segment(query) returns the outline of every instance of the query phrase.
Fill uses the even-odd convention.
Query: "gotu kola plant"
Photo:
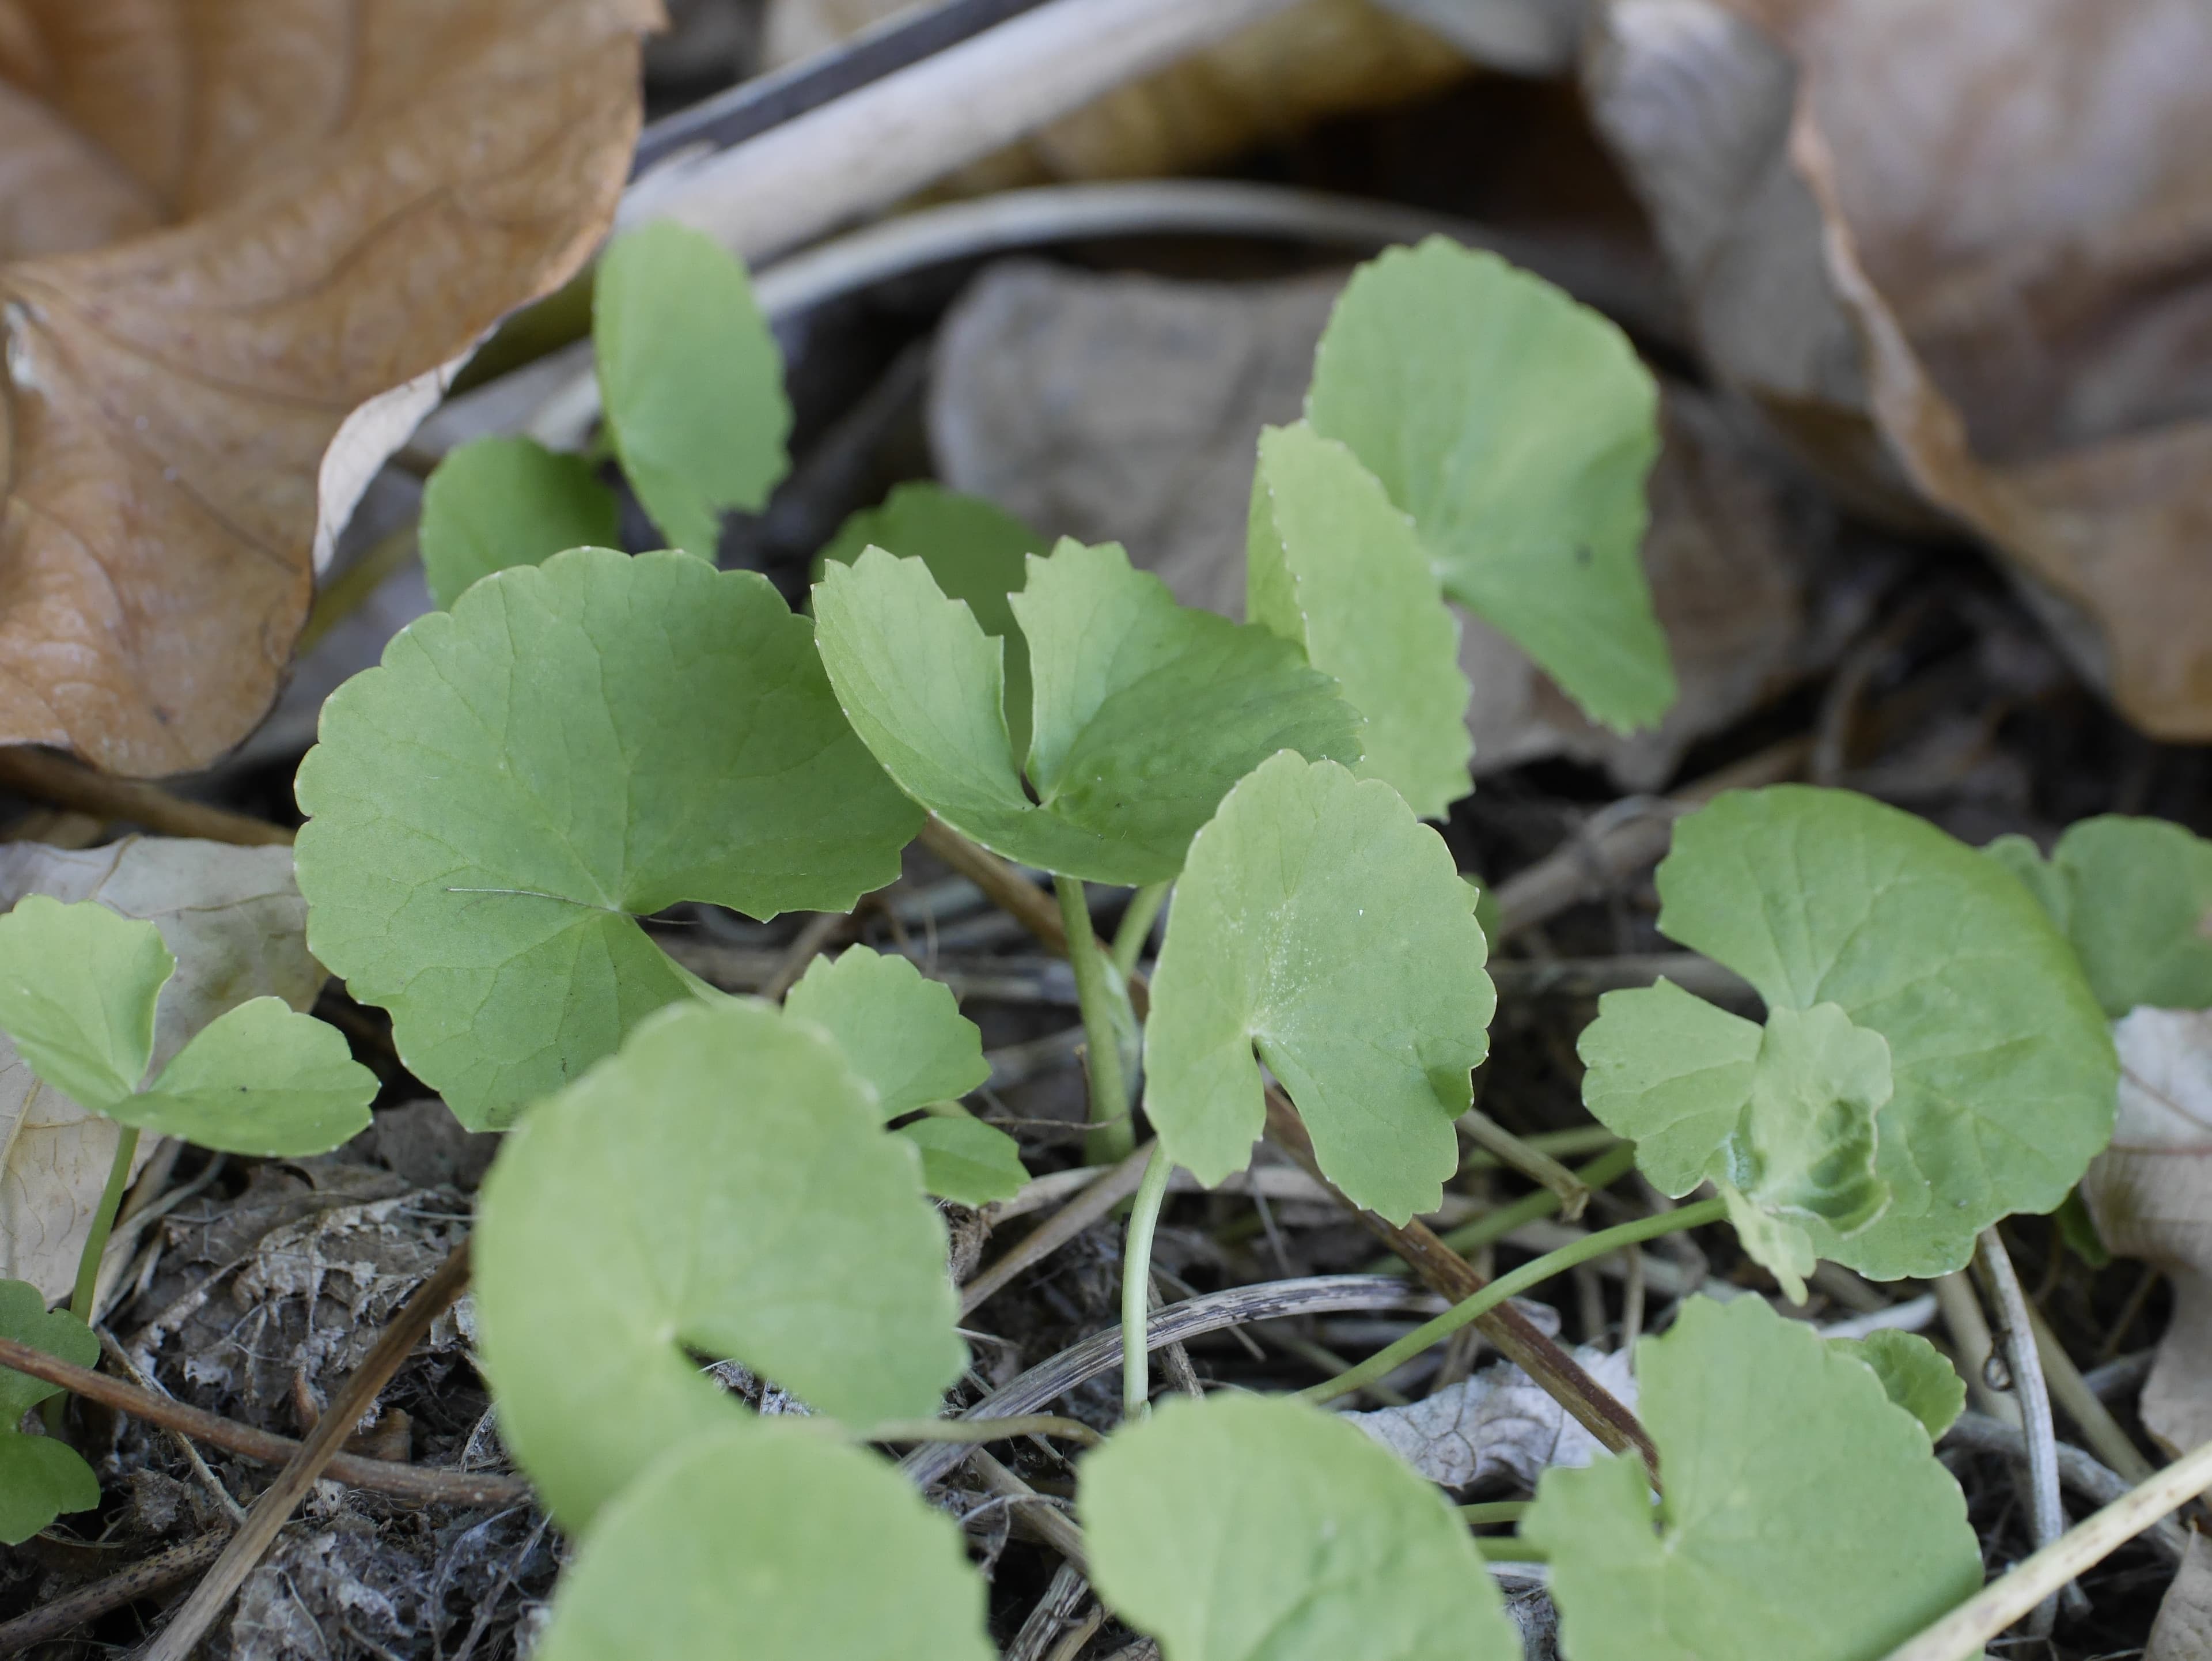
[[[944,1111],[981,1073],[973,1029],[907,965],[858,949],[809,970],[781,1008],[704,988],[653,946],[640,920],[682,898],[747,910],[839,910],[891,879],[923,814],[1055,879],[1090,1034],[1093,1116],[1127,1115],[1126,966],[1092,939],[1084,882],[1177,888],[1141,1037],[1146,1108],[1160,1138],[1131,1215],[1124,1271],[1125,1427],[1082,1463],[1077,1504],[1101,1590],[1174,1661],[1320,1661],[1357,1646],[1411,1658],[1516,1652],[1474,1548],[1433,1489],[1310,1404],[1224,1399],[1146,1414],[1145,1291],[1152,1227],[1176,1164],[1215,1181],[1246,1162],[1269,1070],[1306,1120],[1322,1170],[1354,1200],[1399,1220],[1436,1202],[1493,1005],[1473,896],[1425,815],[1464,792],[1467,761],[1447,594],[1515,636],[1601,721],[1655,720],[1671,687],[1635,557],[1652,438],[1650,384],[1611,328],[1498,262],[1435,244],[1386,256],[1356,277],[1322,343],[1307,421],[1263,440],[1253,504],[1250,624],[1184,609],[1115,547],[1039,546],[1016,525],[927,490],[904,493],[823,558],[809,626],[758,580],[698,558],[715,506],[744,499],[726,447],[645,443],[599,333],[612,455],[680,552],[491,551],[484,574],[333,700],[301,780],[301,874],[317,950],[393,1019],[402,1054],[473,1123],[516,1126],[485,1187],[477,1247],[481,1348],[510,1445],[581,1546],[544,1645],[563,1661],[713,1644],[740,1627],[758,1654],[982,1655],[981,1598],[949,1534],[860,1444],[911,1440],[964,1366],[932,1189],[1015,1180],[1011,1154]],[[1581,1256],[1723,1215],[1784,1276],[1825,1252],[1890,1275],[1951,1266],[1979,1226],[2063,1193],[2110,1114],[2111,1052],[2069,952],[2010,875],[1905,817],[1838,793],[1730,798],[1688,824],[1665,875],[1668,928],[1752,977],[1771,1006],[1765,1028],[1656,989],[1610,1005],[1590,1037],[1593,1108],[1634,1136],[1662,1186],[1722,1183],[1725,1198],[1589,1238]],[[1931,1456],[1947,1397],[1916,1341],[1844,1348],[1750,1300],[1726,1311],[1696,1301],[1644,1353],[1667,1497],[1656,1518],[1633,1461],[1548,1476],[1518,1551],[1548,1553],[1577,1655],[1795,1653],[1857,1661],[1971,1590],[1978,1561],[1956,1487]],[[781,1386],[811,1410],[764,1421],[700,1375],[702,1358]],[[2018,1086],[2042,1148],[2006,1163],[1992,1094]],[[1723,1568],[1723,1542],[1771,1522],[1750,1600]],[[1824,1495],[1859,1543],[1839,1577],[1808,1520]],[[779,405],[753,353],[751,431],[781,435]],[[1562,1253],[1515,1272],[1441,1322],[1564,1267]],[[1717,1377],[1738,1408],[1706,1415],[1697,1392]],[[646,390],[661,410],[708,408],[674,386]]]

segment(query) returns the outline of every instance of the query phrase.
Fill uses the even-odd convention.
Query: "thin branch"
[[[969,878],[994,904],[1015,918],[1055,956],[1067,956],[1067,939],[1055,900],[1007,861],[975,844],[933,815],[926,818],[919,838],[923,847],[959,874]]]
[[[1054,1252],[1109,1214],[1139,1187],[1156,1144],[1149,1141],[1095,1179],[1083,1191],[962,1288],[961,1312],[963,1317],[1005,1287],[1022,1271]]]
[[[1589,1201],[1590,1189],[1560,1160],[1526,1142],[1474,1106],[1460,1116],[1459,1123],[1480,1148],[1553,1193],[1559,1201],[1560,1215],[1570,1223],[1579,1219]]]
[[[1026,1520],[1045,1541],[1079,1573],[1088,1569],[1084,1536],[1079,1525],[1046,1496],[1041,1494],[988,1452],[979,1447],[969,1457],[969,1465],[994,1494],[1030,1511]]]
[[[2066,1519],[2060,1493],[2056,1438],[2046,1385],[2027,1317],[2027,1304],[2008,1255],[1995,1226],[1983,1229],[1977,1241],[1974,1265],[1997,1322],[1996,1335],[2011,1378],[2012,1393],[2021,1412],[2033,1533],[2039,1549],[2051,1545],[2066,1531]],[[2033,1612],[2026,1627],[2029,1637],[2045,1639],[2056,1625],[2058,1599],[2055,1595]]]
[[[0,785],[25,795],[87,813],[105,821],[134,823],[159,834],[246,845],[289,845],[295,833],[280,825],[182,798],[151,784],[108,776],[52,751],[27,747],[0,748]]]
[[[2076,1447],[2060,1442],[2057,1449],[2059,1474],[2065,1488],[2094,1505],[2108,1505],[2125,1495],[2134,1482]],[[1979,1412],[1964,1411],[1943,1437],[1944,1445],[2005,1456],[2020,1462],[2027,1457],[2023,1431]],[[2143,1537],[2177,1567],[2186,1552],[2187,1537],[2183,1530],[2171,1521],[2162,1520],[2152,1525]]]
[[[150,1597],[204,1569],[220,1555],[233,1530],[222,1527],[138,1562],[76,1592],[54,1600],[0,1625],[0,1655],[11,1654],[64,1636],[77,1627],[144,1597]]]
[[[880,1421],[856,1432],[855,1439],[871,1443],[957,1444],[976,1445],[1034,1435],[1056,1437],[1091,1446],[1103,1439],[1098,1432],[1082,1422],[1059,1415],[1036,1414],[1006,1419],[972,1421],[958,1419],[922,1419]]]

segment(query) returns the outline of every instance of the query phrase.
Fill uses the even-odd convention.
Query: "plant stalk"
[[[1317,1403],[1327,1402],[1386,1375],[1516,1295],[1579,1264],[1596,1260],[1626,1246],[1723,1220],[1727,1213],[1724,1201],[1712,1199],[1595,1232],[1509,1273],[1342,1374],[1298,1392],[1300,1398]]]
[[[1996,1336],[2011,1378],[2012,1393],[2022,1417],[2032,1530],[2038,1548],[2049,1547],[2067,1530],[2061,1495],[2056,1439],[2048,1390],[2028,1317],[2028,1305],[1997,1228],[1993,1226],[1982,1231],[1976,1243],[1975,1267],[1996,1318]],[[2046,1639],[2056,1625],[2059,1601],[2056,1591],[2031,1612],[2025,1628],[2031,1638]]]
[[[139,1128],[122,1125],[114,1159],[81,1256],[70,1305],[70,1313],[90,1326],[97,1319],[94,1305],[100,1264],[128,1184],[140,1138]]]
[[[1172,885],[1171,882],[1162,882],[1138,888],[1129,903],[1116,931],[1110,954],[1115,965],[1125,978],[1135,970]]]
[[[1121,1027],[1131,1025],[1125,979],[1097,941],[1081,879],[1056,874],[1054,882],[1076,983],[1085,1037],[1085,1063],[1092,1129],[1085,1141],[1086,1164],[1111,1164],[1126,1158],[1135,1147],[1127,1075],[1122,1062]]]
[[[1444,1244],[1457,1253],[1468,1254],[1500,1239],[1518,1227],[1554,1215],[1561,1208],[1559,1193],[1547,1186],[1446,1232],[1442,1238]],[[1601,1190],[1626,1174],[1635,1165],[1635,1144],[1623,1141],[1571,1173],[1586,1190]]]
[[[1121,1301],[1124,1422],[1135,1422],[1149,1412],[1148,1331],[1150,1315],[1150,1262],[1158,1220],[1174,1167],[1172,1160],[1156,1147],[1133,1201],[1126,1233]]]

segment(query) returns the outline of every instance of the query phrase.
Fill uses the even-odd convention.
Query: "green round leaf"
[[[946,599],[922,562],[870,549],[850,566],[828,565],[813,599],[823,660],[854,727],[901,786],[957,830],[1011,860],[1089,880],[1137,886],[1174,878],[1194,833],[1237,780],[1264,757],[1286,747],[1317,757],[1358,759],[1357,715],[1291,645],[1262,629],[1179,605],[1156,577],[1133,570],[1118,545],[1091,548],[1064,540],[1049,559],[1029,557],[1027,587],[1009,602],[1029,647],[1034,696],[1027,769],[1018,768],[1006,720],[1000,643],[989,639],[965,605]]]
[[[1967,1387],[1953,1365],[1923,1337],[1903,1331],[1882,1329],[1862,1339],[1831,1338],[1830,1346],[1869,1365],[1881,1383],[1890,1402],[1912,1414],[1926,1431],[1931,1442],[1939,1441],[1957,1419],[1965,1404]]]
[[[787,909],[841,910],[899,874],[899,852],[921,822],[845,724],[812,648],[808,628],[757,574],[721,572],[680,551],[636,557],[585,548],[485,579],[447,612],[421,618],[391,642],[380,666],[355,678],[330,699],[295,789],[308,821],[296,844],[300,886],[310,903],[309,945],[361,1000],[390,1009],[401,1056],[473,1129],[494,1128],[611,1052],[645,1015],[687,993],[687,983],[635,921],[684,898],[719,903],[764,919]]]
[[[984,1637],[985,1587],[967,1561],[957,1527],[876,1457],[791,1424],[730,1427],[678,1445],[607,1509],[556,1589],[551,1623],[534,1652],[538,1661],[611,1661],[741,1655],[748,1661],[991,1661],[996,1652]]]
[[[1026,583],[1025,555],[1046,553],[1049,540],[986,498],[947,490],[931,481],[913,481],[896,485],[881,505],[850,514],[824,550],[815,575],[830,561],[851,565],[871,545],[901,557],[921,559],[945,597],[966,604],[987,636],[1004,642],[1005,700],[1014,751],[1026,751],[1031,692],[1027,643],[1017,624],[1009,599]]]
[[[1654,614],[1639,552],[1647,520],[1644,483],[1658,450],[1656,384],[1619,328],[1546,283],[1486,254],[1432,237],[1413,249],[1392,249],[1358,270],[1340,299],[1317,350],[1306,414],[1319,433],[1346,444],[1413,520],[1445,590],[1516,642],[1594,720],[1619,730],[1656,725],[1676,697],[1666,641]]]
[[[660,1453],[741,1412],[702,1375],[694,1356],[735,1359],[824,1412],[854,1424],[931,1415],[964,1364],[940,1218],[922,1195],[914,1147],[884,1131],[874,1096],[819,1032],[762,1004],[679,1005],[646,1024],[611,1058],[532,1111],[503,1147],[480,1196],[474,1271],[482,1354],[498,1401],[502,1435],[567,1528],[578,1529]]]
[[[1658,1446],[1666,1496],[1655,1510],[1640,1463],[1605,1456],[1586,1469],[1548,1469],[1520,1535],[1548,1554],[1565,1651],[1581,1661],[1853,1661],[1882,1655],[1982,1587],[1982,1557],[1957,1484],[1934,1457],[1923,1426],[1890,1400],[1867,1366],[1753,1297],[1722,1305],[1694,1297],[1668,1334],[1638,1346],[1638,1413]]]
[[[781,352],[755,301],[744,267],[708,235],[672,222],[657,222],[616,237],[599,262],[594,283],[593,338],[605,421],[626,477],[649,516],[674,545],[710,560],[717,550],[721,514],[731,509],[758,510],[789,466],[786,444],[793,415],[783,389]]]
[[[2073,945],[2093,989],[2107,1015],[2117,1018],[2140,1006],[2192,1010],[2212,1006],[2212,843],[2164,820],[2102,815],[2069,827],[2046,863],[2025,837],[2002,837],[1985,850],[2027,883]]]
[[[620,539],[618,501],[583,458],[553,453],[531,438],[502,436],[479,439],[458,447],[441,460],[424,487],[418,539],[426,579],[434,603],[447,610],[474,581],[511,566],[539,564],[555,553],[579,546],[616,546]]]
[[[1471,1102],[1471,1069],[1484,1059],[1495,995],[1485,969],[1486,943],[1448,849],[1387,784],[1356,779],[1342,766],[1284,753],[1267,760],[1234,788],[1193,843],[1154,975],[1145,1041],[1146,1107],[1167,1157],[1211,1184],[1244,1167],[1264,1123],[1263,1061],[1300,1109],[1324,1172],[1353,1200],[1396,1221],[1435,1208],[1459,1158],[1453,1122]]]
[[[17,1546],[52,1524],[58,1516],[94,1507],[100,1502],[100,1488],[94,1471],[74,1450],[58,1440],[22,1433],[20,1422],[31,1409],[60,1392],[59,1388],[10,1369],[0,1368],[0,1543]],[[64,1311],[48,1312],[39,1290],[22,1281],[0,1280],[0,1335],[78,1366],[93,1367],[100,1355],[99,1340],[86,1323]]]
[[[1159,1640],[1169,1661],[1517,1661],[1522,1643],[1463,1525],[1439,1492],[1353,1425],[1293,1401],[1233,1394],[1167,1401],[1150,1420],[1123,1429],[1080,1463],[1079,1506],[1093,1578],[1106,1600],[1133,1626]]]
[[[1662,932],[1744,975],[1773,1010],[1808,1011],[1826,1003],[1887,1044],[1892,1092],[1875,1116],[1876,1173],[1891,1195],[1887,1210],[1848,1236],[1818,1219],[1804,1224],[1816,1251],[1881,1280],[1948,1272],[1966,1263],[1976,1232],[2004,1215],[2056,1208],[2111,1135],[2118,1070],[2105,1020],[2070,950],[2026,890],[1996,864],[1918,818],[1850,792],[1786,786],[1728,794],[1676,825],[1673,851],[1658,870]],[[1602,1031],[1632,1007],[1651,1012],[1656,991],[1618,1002],[1609,996],[1583,1043],[1593,1066],[1589,1100],[1608,1126],[1666,1151],[1645,1165],[1655,1183],[1683,1193],[1707,1170],[1697,1144],[1710,1151],[1728,1134],[1747,1024],[1684,1015],[1673,1038],[1649,1037],[1669,1017],[1646,1014],[1632,1032]]]
[[[346,1040],[333,1026],[289,1007],[280,998],[264,995],[232,1008],[194,1036],[143,1093],[124,1098],[103,1110],[119,1121],[212,1148],[258,1157],[302,1157],[331,1151],[368,1126],[379,1082],[374,1073],[353,1061]]]
[[[1437,818],[1472,788],[1468,765],[1473,745],[1465,717],[1471,686],[1458,666],[1459,627],[1445,605],[1413,525],[1350,450],[1300,423],[1261,434],[1249,534],[1247,616],[1302,648],[1311,664],[1337,678],[1346,699],[1364,716],[1359,775],[1391,783],[1422,818]]]
[[[0,919],[0,1025],[41,1080],[97,1113],[137,1089],[149,1063],[159,994],[175,970],[175,962],[154,922],[121,916],[94,900],[70,904],[37,894],[27,896]]]
[[[907,959],[853,947],[834,959],[817,956],[785,998],[786,1013],[815,1023],[830,1036],[852,1069],[875,1089],[883,1118],[896,1118],[936,1103],[958,1099],[987,1080],[991,1068],[983,1056],[980,1031],[962,1015],[950,988],[926,977]]]
[[[34,1287],[21,1281],[0,1280],[0,1335],[74,1365],[88,1368],[96,1365],[101,1350],[97,1336],[84,1322],[64,1310],[47,1311],[44,1298]],[[0,1367],[0,1433],[12,1432],[27,1411],[60,1392],[62,1388],[9,1368]]]
[[[1016,1141],[1003,1131],[969,1116],[931,1116],[902,1127],[895,1134],[912,1141],[921,1153],[923,1184],[929,1193],[962,1205],[976,1208],[1012,1197],[1029,1180]]]

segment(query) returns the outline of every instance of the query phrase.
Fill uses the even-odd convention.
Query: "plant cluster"
[[[590,457],[501,439],[456,452],[428,488],[422,552],[441,605],[331,698],[299,780],[298,871],[316,955],[391,1019],[399,1054],[470,1128],[511,1130],[482,1196],[474,1253],[481,1354],[507,1445],[580,1547],[540,1653],[556,1661],[700,1651],[740,1630],[755,1656],[987,1657],[983,1589],[951,1525],[871,1448],[958,1431],[936,1415],[966,1366],[938,1198],[981,1205],[1025,1180],[1014,1142],[957,1104],[987,1074],[976,1029],[907,961],[857,948],[816,962],[779,1006],[707,988],[656,946],[640,920],[685,900],[744,912],[842,911],[892,880],[925,818],[1054,880],[1084,1001],[1095,1153],[1126,1153],[1139,1109],[1157,1139],[1127,1230],[1124,1424],[1082,1459],[1078,1515],[1101,1595],[1175,1661],[1518,1656],[1483,1554],[1546,1560],[1575,1661],[1866,1661],[1974,1592],[1982,1565],[1958,1487],[1931,1451],[1962,1400],[1950,1366],[1917,1338],[1832,1343],[1757,1299],[1696,1299],[1639,1352],[1640,1415],[1660,1456],[1548,1472],[1516,1536],[1476,1540],[1438,1491],[1318,1404],[1495,1304],[1503,1283],[1310,1396],[1147,1403],[1144,1288],[1152,1230],[1174,1167],[1214,1184],[1248,1165],[1276,1081],[1337,1189],[1393,1222],[1437,1207],[1495,1004],[1473,892],[1428,825],[1471,787],[1455,601],[1511,636],[1596,720],[1625,729],[1659,718],[1674,685],[1638,563],[1655,389],[1618,331],[1528,275],[1440,241],[1384,254],[1352,278],[1319,347],[1305,418],[1260,440],[1243,624],[1184,606],[1116,547],[1042,543],[989,505],[911,485],[839,536],[799,616],[760,577],[710,563],[720,513],[759,504],[781,470],[787,417],[774,344],[735,266],[697,236],[662,226],[618,240],[600,272],[595,332],[605,437]],[[1765,1004],[1755,1022],[1667,984],[1609,995],[1582,1040],[1588,1105],[1666,1193],[1718,1197],[1591,1240],[1592,1250],[1722,1218],[1794,1297],[1823,1257],[1885,1280],[1955,1270],[1999,1218],[2057,1207],[2111,1133],[2118,1072],[2106,1018],[2143,1001],[2212,998],[2212,943],[2171,925],[2175,895],[2212,902],[2205,847],[2168,827],[2097,821],[2057,849],[1972,849],[1915,818],[1845,792],[1786,787],[1726,796],[1681,824],[1659,878],[1664,932],[1743,975]],[[330,1147],[362,1123],[371,1081],[312,1020],[250,1004],[216,1021],[144,1085],[161,946],[98,908],[27,904],[0,923],[0,1021],[43,1079],[124,1123],[247,1153]],[[58,1443],[7,1436],[9,1539],[87,1498]],[[1135,888],[1146,926],[1174,885],[1164,946],[1139,998],[1133,941],[1095,939],[1085,883]],[[811,1410],[756,1416],[702,1374],[700,1357],[738,1362]],[[611,459],[672,548],[615,552]],[[75,1355],[88,1334],[0,1299],[0,1332]]]

